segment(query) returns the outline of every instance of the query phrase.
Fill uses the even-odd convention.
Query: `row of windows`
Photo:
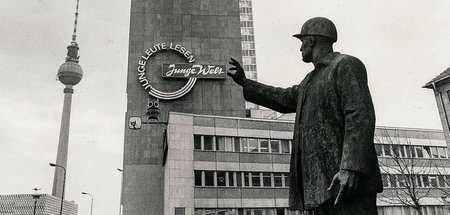
[[[257,80],[257,75],[256,71],[246,71],[246,77],[252,80]]]
[[[252,2],[247,0],[248,1],[242,0],[240,0],[239,3],[239,7],[252,7]]]
[[[202,187],[255,187],[276,188],[289,187],[289,173],[282,173],[260,172],[244,172],[222,171],[210,171],[194,170],[194,182],[195,186]]]
[[[243,13],[252,13],[252,8],[250,7],[240,7],[240,11],[241,15]]]
[[[254,29],[252,28],[241,27],[241,35],[254,35]]]
[[[253,18],[252,14],[240,14],[240,21],[252,21],[253,19]]]
[[[430,158],[443,159],[448,158],[448,153],[446,147],[435,147],[427,146],[405,145],[401,145],[375,144],[375,148],[378,156],[385,157],[390,157],[394,156],[397,157],[410,158],[412,157],[417,158]]]
[[[194,149],[200,150],[213,151],[243,152],[262,153],[276,153],[289,154],[291,151],[291,141],[284,139],[268,139],[236,137],[215,136],[201,135],[194,135]]]
[[[241,27],[253,27],[253,21],[241,21]]]
[[[244,65],[244,70],[247,71],[256,71],[256,65]]]
[[[243,64],[245,65],[256,64],[256,57],[243,57]],[[244,42],[242,44],[244,50],[244,46],[248,46],[249,48],[246,49],[251,49],[253,46],[253,50],[255,44],[251,42]],[[243,44],[245,43],[245,45]]]
[[[255,50],[242,50],[242,55],[245,56],[255,56]]]
[[[235,209],[204,209],[196,208],[195,211],[195,215],[299,215],[299,211],[291,211],[287,208],[251,208],[241,209],[243,208]]]
[[[241,35],[241,41],[249,41],[254,42],[255,40],[254,41],[254,36],[252,35]]]
[[[407,184],[413,184],[417,187],[430,187],[435,188],[442,187],[440,188],[446,187],[450,187],[450,175],[409,175],[393,174],[389,175],[385,174],[382,174],[382,179],[383,187],[398,188],[402,188],[406,187],[407,183],[405,182],[410,182]]]
[[[254,50],[255,48],[255,43],[253,42],[247,41],[243,41],[242,44],[242,49],[245,50]],[[256,60],[254,63],[246,63],[249,64],[256,64]],[[244,63],[245,65],[245,62]]]

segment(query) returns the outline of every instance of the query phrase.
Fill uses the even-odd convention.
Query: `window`
[[[216,140],[216,150],[219,151],[225,151],[225,137],[217,137]]]
[[[229,210],[227,209],[217,209],[217,215],[229,215],[229,212],[228,214]]]
[[[274,186],[277,187],[282,187],[282,173],[274,173]]]
[[[392,145],[393,153],[396,155],[394,156],[401,157],[406,157],[405,151],[404,150],[404,146],[402,145]]]
[[[217,171],[217,186],[226,186],[226,172],[222,171]]]
[[[429,178],[431,187],[438,187],[437,177],[436,175],[433,175],[429,176]]]
[[[276,211],[276,215],[285,215],[285,210],[281,208],[277,208]]]
[[[281,147],[282,153],[290,153],[289,142],[288,140],[281,140]]]
[[[405,146],[408,157],[416,157],[415,150],[413,146]]]
[[[442,147],[439,147],[437,148],[439,152],[440,158],[447,158],[446,153],[447,155],[446,150],[446,149]]]
[[[289,173],[285,173],[283,174],[284,176],[285,187],[289,187],[290,186],[289,183]]]
[[[241,174],[243,174],[244,182],[244,184],[242,184],[246,187],[249,187],[250,185],[250,174],[249,172],[245,172]]]
[[[400,187],[406,187],[406,179],[405,175],[397,175],[399,186]]]
[[[199,150],[203,149],[201,147],[201,135],[194,135],[194,149],[199,149]]]
[[[254,172],[250,175],[252,175],[252,187],[260,187],[261,185],[260,173],[256,173]]]
[[[213,136],[204,136],[204,150],[213,150]]]
[[[440,175],[438,177],[439,187],[447,187],[445,185],[445,181],[444,176]]]
[[[271,174],[272,173],[262,173],[263,175],[262,174],[263,178],[263,187],[272,187]]]
[[[424,187],[430,187],[430,183],[428,175],[424,175],[423,177],[422,175],[422,179]]]
[[[424,151],[423,149],[424,157],[427,158],[431,158],[431,150],[429,146],[425,146],[423,147]]]
[[[382,181],[383,187],[388,187],[388,175],[383,174],[381,175],[382,177]]]
[[[204,211],[206,212],[203,214],[208,215],[215,215],[216,213],[215,214],[216,210],[217,209],[205,209]]]
[[[234,182],[234,177],[235,173],[233,172],[228,172],[228,186],[233,187],[235,183]]]
[[[214,171],[204,171],[205,175],[205,186],[214,186]]]
[[[261,139],[259,140],[260,146],[260,152],[263,153],[268,153],[269,151],[269,143],[267,139]]]
[[[430,147],[431,154],[430,155],[431,158],[439,158],[439,155],[437,147]]]
[[[195,186],[202,186],[202,171],[196,170],[194,172],[194,176]]]
[[[242,177],[240,172],[236,172],[236,180],[237,178],[236,183],[237,187],[242,187]]]
[[[272,154],[273,153],[280,153],[280,149],[279,140],[270,140],[270,145]]]
[[[175,208],[175,215],[184,215],[185,213],[184,208]]]
[[[203,209],[195,209],[194,214],[197,215],[203,215]]]
[[[237,137],[235,137],[234,140],[234,149],[236,152],[240,152],[241,151],[240,144],[240,139]]]
[[[422,147],[420,146],[414,146],[414,147],[416,154],[417,157],[422,158],[424,157]]]
[[[247,138],[241,138],[240,140],[242,147],[242,152],[246,152],[250,151],[248,149],[248,145]]]
[[[247,139],[248,143],[248,148],[249,152],[258,152],[258,144],[257,139],[251,138],[249,138]]]
[[[395,187],[393,188],[397,187],[397,183],[396,176],[394,175],[390,175],[389,177],[390,181],[389,179],[390,183],[390,187]]]
[[[253,214],[256,215],[263,215],[263,209],[254,209],[253,213],[254,212]]]
[[[417,187],[423,187],[422,181],[422,177],[418,175],[415,176],[416,182]]]
[[[183,207],[175,207],[175,215],[185,215],[185,208]]]
[[[385,156],[392,156],[391,149],[391,145],[383,145],[384,153]]]
[[[375,144],[375,148],[377,155],[378,156],[382,156],[383,153],[382,152],[383,149],[381,144]]]
[[[450,187],[450,175],[445,175],[444,177],[445,187]]]
[[[231,137],[225,137],[225,151],[231,151],[229,152],[235,151],[234,148],[233,138]]]

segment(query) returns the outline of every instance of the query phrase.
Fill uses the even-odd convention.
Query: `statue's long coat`
[[[335,174],[341,169],[353,171],[360,175],[361,181],[358,187],[358,194],[382,192],[381,177],[373,140],[375,125],[375,117],[373,105],[367,82],[367,76],[365,67],[361,61],[354,57],[333,52],[324,57],[299,85],[284,89],[268,86],[248,79],[243,83],[244,95],[246,100],[272,109],[282,113],[296,113],[290,168],[290,196],[289,203],[292,210],[298,210],[311,209],[336,198],[339,189],[339,185],[331,191],[327,191]]]

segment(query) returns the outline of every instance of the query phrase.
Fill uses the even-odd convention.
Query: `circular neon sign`
[[[195,62],[195,59],[191,52],[184,47],[178,44],[168,43],[170,44],[164,43],[158,43],[151,48],[147,49],[141,57],[142,59],[138,61],[138,65],[137,69],[138,75],[138,79],[142,87],[146,90],[148,90],[148,93],[154,97],[164,100],[173,100],[181,97],[187,94],[194,86],[197,80],[197,77],[190,77],[185,85],[180,89],[173,92],[166,92],[160,91],[153,87],[149,82],[145,74],[146,68],[145,68],[147,61],[151,56],[160,51],[165,50],[172,50],[177,52],[184,56],[189,63]]]

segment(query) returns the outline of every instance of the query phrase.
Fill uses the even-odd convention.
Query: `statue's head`
[[[301,29],[301,33],[293,35],[293,36],[298,38],[301,39],[301,37],[306,36],[321,36],[326,37],[330,39],[334,42],[338,41],[337,40],[337,31],[335,26],[333,22],[326,18],[322,17],[317,17],[309,19],[305,22]]]
[[[303,62],[312,62],[313,54],[313,48],[320,46],[330,46],[331,49],[333,43],[337,41],[337,31],[335,26],[333,22],[326,18],[322,17],[316,17],[310,19],[304,23],[299,34],[292,35],[297,38],[298,38],[302,41],[302,45],[300,51],[302,52]]]

